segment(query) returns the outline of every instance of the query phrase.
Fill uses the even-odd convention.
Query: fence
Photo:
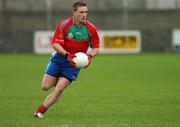
[[[149,0],[145,1],[141,0],[124,0],[118,1],[100,0],[90,0],[88,6],[89,4],[89,19],[96,25],[99,30],[122,30],[126,29],[133,30],[140,30],[142,35],[142,52],[157,52],[170,51],[172,42],[172,33],[173,29],[180,28],[180,21],[179,0],[173,0],[171,1],[177,4],[170,4],[165,2],[164,8],[160,7],[163,5],[157,3],[158,0],[154,1],[152,0],[148,3]],[[58,3],[60,4],[59,0],[52,0],[52,3],[47,3],[47,1],[42,2],[37,0],[14,0],[14,2],[20,1],[20,3],[14,3],[10,0],[0,0],[0,53],[7,52],[17,53],[20,52],[33,52],[33,39],[34,31],[39,30],[55,29],[56,26],[60,19],[64,18],[69,15],[71,15],[71,3],[73,0],[66,1],[62,0],[60,6]]]

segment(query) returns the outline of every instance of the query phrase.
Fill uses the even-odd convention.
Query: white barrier
[[[48,54],[53,52],[53,50],[51,46],[51,39],[53,35],[53,31],[36,31],[34,34],[34,52],[38,54]]]
[[[99,31],[100,43],[100,53],[137,53],[141,52],[141,33],[138,31]],[[34,52],[38,54],[45,54],[52,53],[53,51],[53,50],[50,43],[53,35],[53,31],[36,31],[34,34]]]
[[[172,35],[172,47],[173,51],[180,51],[180,29],[175,29],[177,30],[173,30]]]
[[[100,53],[137,53],[141,52],[141,33],[138,31],[99,31],[100,39]]]

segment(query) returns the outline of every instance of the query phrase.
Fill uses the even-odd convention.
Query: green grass
[[[73,82],[71,86],[66,89],[57,103],[46,112],[44,119],[34,119],[33,114],[37,107],[44,99],[50,91],[46,92],[43,92],[40,87],[41,81],[49,56],[45,55],[29,55],[0,55],[0,127],[179,127],[180,125],[180,58],[180,54],[148,54],[126,55],[100,55],[95,58],[88,69],[84,69],[80,74],[77,81]]]

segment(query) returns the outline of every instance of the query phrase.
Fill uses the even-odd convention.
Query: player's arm
[[[60,54],[64,56],[68,53],[67,52],[62,46],[64,43],[64,41],[63,36],[64,36],[61,30],[60,29],[60,25],[62,24],[59,24],[54,33],[52,40],[52,45],[53,49],[59,53]]]
[[[59,53],[60,54],[64,56],[66,56],[67,52],[68,53],[60,44],[56,43],[55,43],[53,44],[52,45],[53,49]]]
[[[89,63],[88,64],[85,68],[86,68],[90,65],[91,61],[91,59],[97,55],[99,51],[99,37],[97,32],[96,29],[92,29],[91,33],[92,31],[92,36],[90,40],[90,41],[92,45],[92,49],[90,53],[91,54],[88,54]]]
[[[74,61],[73,63],[73,58],[76,56],[73,54],[71,54],[64,49],[62,45],[64,44],[64,38],[63,37],[64,35],[60,28],[61,22],[56,29],[54,35],[52,39],[52,45],[53,49],[59,53],[60,54],[66,57],[67,59],[70,63],[70,65],[74,67],[75,65]]]
[[[90,53],[91,58],[95,57],[98,53],[99,51],[99,45],[100,41],[99,43],[99,37],[97,32],[96,29],[94,29],[90,32],[92,32],[92,36],[90,40],[92,45],[92,49]]]
[[[90,54],[91,58],[95,57],[98,53],[99,52],[99,48],[93,48],[90,53],[89,56]]]

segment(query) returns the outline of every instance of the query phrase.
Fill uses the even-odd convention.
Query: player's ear
[[[77,11],[72,10],[72,14],[75,15],[75,12]]]

